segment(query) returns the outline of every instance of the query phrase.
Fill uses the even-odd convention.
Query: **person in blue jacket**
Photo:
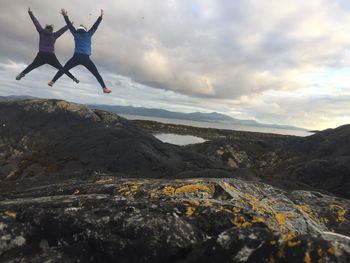
[[[80,25],[76,30],[72,23],[69,19],[66,10],[62,8],[61,12],[69,29],[72,34],[74,38],[75,44],[75,49],[73,57],[65,64],[63,68],[59,70],[52,80],[47,85],[52,86],[63,74],[72,68],[78,65],[82,65],[86,67],[96,78],[101,86],[104,93],[111,93],[112,91],[108,88],[106,86],[94,63],[90,58],[91,52],[91,39],[94,34],[102,20],[103,14],[104,16],[104,12],[101,8],[101,14],[96,21],[92,27],[88,30],[84,25]]]
[[[64,33],[68,30],[68,26],[65,26],[53,33],[53,25],[46,25],[44,29],[34,15],[30,8],[28,8],[28,13],[36,28],[38,32],[40,37],[39,44],[39,51],[33,62],[24,69],[20,74],[16,76],[16,80],[19,80],[32,70],[45,64],[49,64],[59,70],[63,68],[63,67],[60,63],[55,54],[55,44],[56,40]],[[63,72],[75,82],[79,84],[79,80],[74,77],[69,71]]]

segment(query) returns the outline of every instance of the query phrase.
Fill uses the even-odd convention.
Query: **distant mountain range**
[[[150,117],[155,117],[171,119],[185,120],[205,122],[215,122],[232,124],[239,125],[251,126],[264,127],[284,129],[301,130],[306,131],[306,129],[301,128],[287,125],[269,124],[262,123],[252,120],[237,119],[220,113],[215,112],[209,113],[203,113],[199,112],[187,113],[174,112],[166,110],[160,109],[138,107],[126,106],[103,105],[101,104],[95,104],[87,106],[91,108],[103,110],[119,114],[130,115],[134,115]]]
[[[253,120],[237,119],[217,112],[207,113],[198,112],[188,113],[173,112],[167,110],[150,108],[127,106],[110,105],[98,104],[91,104],[87,106],[93,109],[98,109],[124,115],[134,115],[148,117],[154,117],[172,119],[195,121],[204,122],[214,122],[231,124],[248,126],[263,127],[282,129],[301,130],[306,132],[306,129],[288,125],[269,124],[263,123],[258,122]],[[0,96],[0,101],[11,101],[16,100],[35,99],[39,99],[31,96]]]

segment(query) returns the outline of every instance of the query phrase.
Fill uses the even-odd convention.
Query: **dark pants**
[[[26,69],[22,71],[23,74],[27,74],[28,73],[34,69],[41,66],[45,64],[48,64],[54,67],[59,70],[61,70],[63,67],[58,60],[55,54],[47,52],[39,51],[33,62],[29,65],[28,65]],[[67,76],[74,80],[76,78],[68,71],[64,72]]]
[[[104,82],[96,67],[90,58],[89,55],[84,54],[74,53],[73,57],[67,62],[63,68],[59,70],[52,80],[54,82],[55,82],[62,76],[64,72],[69,70],[74,67],[78,65],[82,65],[86,67],[96,78],[100,84],[102,88],[106,87]]]

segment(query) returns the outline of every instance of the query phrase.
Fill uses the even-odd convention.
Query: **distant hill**
[[[21,100],[32,99],[36,99],[36,97],[29,96],[25,95],[21,96],[17,96],[13,95],[14,96],[0,96],[0,101],[10,101]]]
[[[118,114],[143,116],[164,118],[195,121],[210,122],[216,122],[234,124],[238,125],[253,126],[275,128],[285,129],[302,130],[307,130],[302,128],[287,125],[269,124],[262,123],[252,120],[237,119],[220,113],[215,112],[209,113],[203,113],[199,112],[187,113],[174,112],[166,110],[160,109],[138,107],[126,106],[117,106],[97,104],[98,105],[88,105],[90,108],[103,110],[113,112]]]

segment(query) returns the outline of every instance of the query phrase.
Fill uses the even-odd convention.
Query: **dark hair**
[[[52,25],[46,25],[45,28],[45,30],[51,33],[53,32],[54,26]]]

